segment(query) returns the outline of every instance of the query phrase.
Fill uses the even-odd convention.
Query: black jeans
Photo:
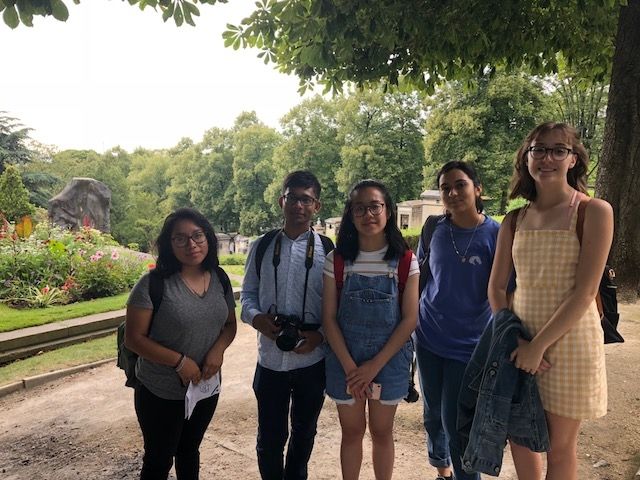
[[[185,419],[185,407],[184,400],[166,400],[156,396],[139,382],[135,390],[135,409],[143,436],[145,453],[143,459],[143,464],[140,480],[166,480],[175,456],[176,475],[178,480],[197,480],[199,476],[199,447],[205,432],[214,414],[218,400],[218,395],[202,400],[198,402],[189,420]]]
[[[263,480],[307,480],[307,465],[312,452],[318,419],[324,401],[325,381],[325,368],[323,360],[309,367],[283,372],[274,371],[257,365],[253,386],[258,405],[258,421],[257,454],[260,473]],[[283,465],[283,451],[289,435],[288,428],[289,410],[291,418],[291,434],[287,450],[286,465]]]

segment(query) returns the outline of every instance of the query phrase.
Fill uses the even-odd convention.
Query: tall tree
[[[243,235],[254,235],[265,231],[278,224],[279,217],[273,210],[270,199],[266,194],[267,187],[273,182],[274,172],[272,160],[274,150],[281,141],[281,136],[274,130],[260,123],[245,123],[246,115],[241,115],[236,122],[234,129],[233,152],[233,180],[235,191],[234,201],[239,214],[240,223],[239,230]]]
[[[514,69],[526,66],[532,73],[542,75],[558,71],[558,53],[586,77],[604,81],[611,75],[604,143],[596,185],[597,194],[612,203],[615,215],[615,232],[611,260],[620,269],[619,281],[621,290],[637,295],[640,289],[640,218],[637,214],[640,200],[637,194],[640,175],[640,113],[640,51],[637,47],[640,34],[640,0],[587,0],[575,1],[535,0],[524,2],[501,0],[470,2],[459,0],[444,2],[425,2],[421,0],[374,0],[367,2],[332,2],[301,0],[281,0],[259,4],[255,12],[239,26],[231,26],[224,35],[226,44],[236,48],[251,46],[261,49],[260,55],[268,61],[276,62],[282,72],[297,74],[302,90],[315,82],[323,83],[329,89],[340,90],[345,80],[361,83],[385,79],[393,85],[401,80],[430,91],[443,79],[470,78],[501,65]]]
[[[421,98],[416,94],[407,94],[399,92],[383,94],[376,89],[356,93],[346,98],[342,103],[339,116],[339,134],[344,146],[341,150],[342,165],[338,169],[336,176],[339,190],[345,194],[354,182],[363,178],[375,178],[385,182],[395,201],[400,201],[416,198],[420,192],[422,167],[424,160],[424,151],[422,143],[422,128],[424,110]]]
[[[341,164],[340,152],[341,144],[338,138],[338,124],[337,120],[338,102],[329,100],[317,96],[306,100],[291,109],[281,120],[284,142],[275,149],[273,158],[274,170],[274,178],[266,193],[274,207],[280,194],[283,179],[286,174],[293,171],[303,169],[312,171],[318,178],[322,187],[322,208],[319,214],[321,219],[339,215],[344,203],[338,191],[335,175],[336,167]]]
[[[12,165],[8,165],[0,177],[0,211],[9,221],[16,222],[23,216],[32,214],[34,211],[34,207],[29,201],[28,191],[23,184],[19,173],[16,167]]]
[[[7,165],[11,164],[16,165],[23,165],[31,161],[33,156],[33,152],[28,145],[30,128],[25,127],[19,123],[18,119],[8,116],[6,112],[0,111],[0,175],[3,172]]]
[[[426,123],[425,150],[426,161],[424,187],[435,188],[435,172],[446,162],[452,160],[463,160],[473,163],[477,167],[483,183],[483,193],[489,197],[488,212],[504,214],[507,206],[508,187],[512,169],[514,153],[527,133],[540,121],[547,118],[546,104],[540,83],[525,74],[498,74],[485,76],[472,86],[466,86],[454,81],[444,88],[431,100],[432,106]]]

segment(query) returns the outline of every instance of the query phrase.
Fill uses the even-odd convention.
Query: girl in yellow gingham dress
[[[526,138],[516,155],[510,198],[522,197],[530,202],[515,219],[512,212],[505,217],[499,232],[497,248],[489,283],[488,294],[493,313],[510,306],[532,336],[532,341],[521,341],[510,357],[516,367],[535,376],[545,412],[549,434],[550,448],[546,456],[546,480],[577,480],[577,442],[581,421],[606,415],[607,393],[603,337],[595,302],[596,295],[613,236],[613,211],[608,203],[598,199],[588,199],[586,185],[588,155],[575,129],[565,124],[549,122],[537,126]],[[543,456],[510,440],[512,456],[519,480],[541,480],[543,471]],[[584,212],[582,245],[576,234],[578,203],[589,200]],[[508,302],[507,286],[514,266],[517,277],[513,303]],[[510,227],[516,220],[515,235]]]
[[[563,336],[546,350],[545,358],[553,367],[536,377],[544,409],[557,415],[575,419],[589,419],[605,416],[607,407],[607,391],[603,336],[595,299],[579,321]],[[567,230],[522,230],[517,228],[512,249],[513,260],[517,275],[517,286],[513,301],[513,310],[523,322],[532,337],[544,326],[567,296],[574,290],[576,281],[576,270],[581,246],[575,233],[578,201],[571,207],[571,227]]]

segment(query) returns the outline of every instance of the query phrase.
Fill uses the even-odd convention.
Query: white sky
[[[100,152],[117,145],[130,151],[139,146],[150,148],[172,147],[185,135],[198,142],[206,130],[212,127],[230,128],[240,112],[255,110],[262,121],[277,128],[279,119],[301,100],[297,93],[298,79],[278,73],[271,64],[265,65],[256,57],[258,50],[224,48],[221,35],[227,23],[237,24],[252,11],[255,4],[253,0],[230,0],[229,4],[199,5],[201,16],[195,18],[196,28],[187,25],[177,28],[172,19],[163,24],[160,13],[148,8],[143,11],[120,0],[84,0],[77,6],[70,0],[65,2],[71,12],[67,22],[59,22],[51,17],[35,17],[33,29],[21,25],[13,31],[0,20],[0,110],[20,119],[23,125],[33,128],[32,139],[61,148],[93,149]]]

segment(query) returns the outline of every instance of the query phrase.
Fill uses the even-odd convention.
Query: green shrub
[[[247,258],[247,254],[241,254],[235,253],[237,254],[222,255],[219,257],[219,261],[220,265],[244,265]]]

